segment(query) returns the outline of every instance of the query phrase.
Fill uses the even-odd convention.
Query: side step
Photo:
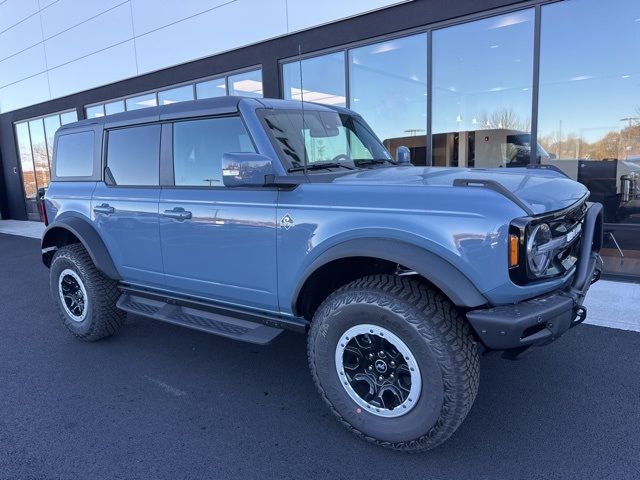
[[[283,330],[258,323],[208,311],[192,308],[132,294],[124,292],[117,302],[117,307],[127,312],[182,326],[222,336],[256,344],[264,345],[273,341]]]

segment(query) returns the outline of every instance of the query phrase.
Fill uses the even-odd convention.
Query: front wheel
[[[308,354],[311,371],[320,394],[336,416],[351,431],[378,445],[405,451],[421,451],[433,448],[447,440],[464,420],[476,397],[479,379],[479,357],[476,345],[467,324],[454,307],[438,292],[415,280],[389,275],[372,275],[355,281],[336,291],[323,302],[313,318],[308,341]]]

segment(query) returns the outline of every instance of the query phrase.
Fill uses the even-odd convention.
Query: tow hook
[[[575,312],[576,318],[572,321],[571,326],[572,327],[573,327],[581,323],[586,319],[587,315],[587,309],[583,306],[580,306],[576,307]]]

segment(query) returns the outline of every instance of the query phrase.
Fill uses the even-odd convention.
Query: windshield
[[[311,110],[304,110],[304,120],[301,110],[261,110],[260,115],[263,120],[270,139],[291,171],[302,170],[305,164],[312,169],[328,164],[326,168],[351,168],[378,163],[391,162],[391,156],[382,144],[361,119],[355,116],[334,112]]]

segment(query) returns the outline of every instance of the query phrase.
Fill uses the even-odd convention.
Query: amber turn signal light
[[[518,266],[519,262],[519,244],[517,235],[509,234],[509,268],[513,267]]]

